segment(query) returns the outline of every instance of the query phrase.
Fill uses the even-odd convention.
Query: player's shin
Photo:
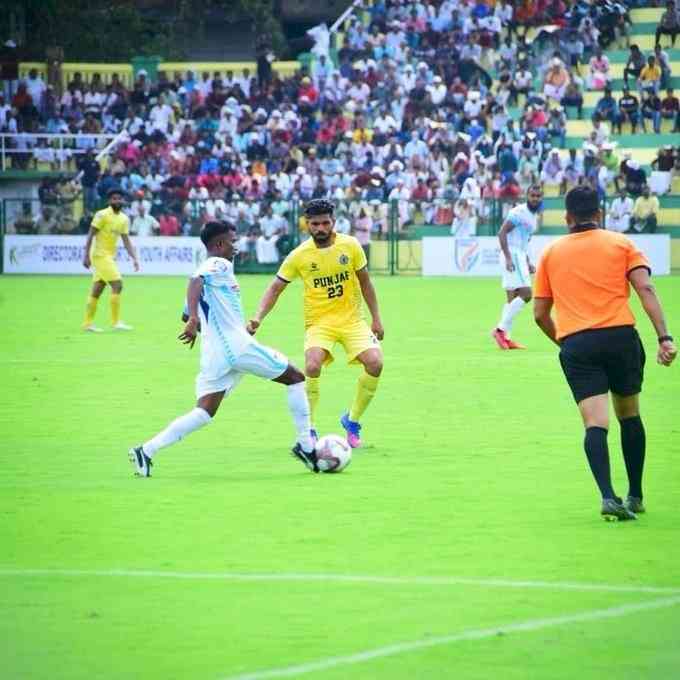
[[[354,422],[358,422],[372,400],[376,392],[379,380],[379,377],[370,375],[364,371],[357,380],[356,394],[349,413],[349,419]]]
[[[320,397],[320,377],[307,377],[305,382],[306,390],[310,411],[310,417],[312,424],[314,421],[314,416]]]
[[[205,425],[211,422],[212,418],[204,409],[197,407],[188,413],[174,420],[162,431],[150,440],[142,445],[143,451],[150,459],[159,450],[177,442],[189,434],[199,429]]]
[[[98,297],[89,296],[86,304],[86,308],[84,320],[83,325],[84,327],[89,326],[93,323],[95,317],[98,301]]]
[[[310,406],[304,383],[300,382],[288,386],[287,390],[288,406],[295,425],[297,440],[305,452],[310,452],[314,450],[314,443],[311,437],[311,425]]]
[[[514,298],[511,302],[504,307],[503,315],[498,327],[507,332],[512,328],[512,324],[515,317],[527,304],[520,296]]]
[[[601,427],[594,426],[586,428],[584,447],[593,476],[604,499],[615,499],[616,496],[612,487],[608,446],[607,439],[608,430]]]
[[[110,296],[111,320],[112,326],[116,326],[120,320],[120,311],[121,299],[120,293],[114,293],[112,292]]]
[[[642,499],[643,495],[642,486],[642,480],[645,457],[646,439],[645,430],[640,415],[620,420],[621,434],[621,442],[624,459],[629,482],[629,496]]]

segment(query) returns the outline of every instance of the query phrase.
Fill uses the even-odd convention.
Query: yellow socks
[[[364,372],[358,379],[357,384],[357,389],[354,401],[349,412],[349,418],[351,421],[358,422],[373,398],[377,389],[379,378],[370,375]]]
[[[111,315],[111,320],[113,327],[119,322],[120,318],[120,294],[112,293],[110,297]]]
[[[85,317],[83,322],[83,326],[86,327],[92,325],[96,312],[98,302],[98,298],[90,296],[87,298]]]
[[[310,419],[313,426],[315,410],[319,400],[320,394],[319,383],[320,379],[319,377],[315,378],[306,377],[306,381],[305,381],[308,400],[310,408]]]

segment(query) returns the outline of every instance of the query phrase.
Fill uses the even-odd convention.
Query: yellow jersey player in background
[[[350,364],[361,363],[365,371],[359,377],[354,400],[349,411],[342,416],[341,423],[347,433],[347,442],[354,448],[360,446],[360,419],[374,396],[383,366],[383,356],[379,341],[383,339],[384,333],[375,290],[368,274],[366,257],[360,244],[354,237],[334,232],[334,204],[326,199],[314,199],[305,206],[305,215],[311,237],[290,253],[281,266],[275,279],[264,293],[257,312],[247,325],[248,332],[254,334],[287,285],[296,278],[301,278],[304,286],[305,349],[305,367],[307,391],[313,421],[320,394],[319,383],[322,367],[333,361],[334,346],[338,343],[343,346]],[[362,310],[362,296],[372,316],[371,327],[364,320]]]
[[[122,290],[122,278],[115,261],[118,238],[120,236],[126,249],[132,260],[136,272],[140,269],[136,253],[128,235],[129,231],[129,219],[122,210],[124,199],[123,193],[120,189],[114,188],[108,191],[109,207],[95,213],[86,241],[83,262],[84,267],[93,269],[93,285],[87,302],[85,317],[82,327],[84,331],[95,332],[103,332],[100,328],[94,325],[94,319],[99,298],[108,282],[111,288],[111,296],[110,301],[112,326],[114,330],[129,330],[133,328],[120,320],[120,298]]]

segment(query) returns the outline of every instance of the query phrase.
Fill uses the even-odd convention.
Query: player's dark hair
[[[205,224],[201,230],[200,234],[200,238],[202,242],[207,248],[213,240],[217,237],[232,231],[235,232],[237,231],[236,227],[231,223],[223,221],[213,221]]]
[[[535,183],[530,185],[527,189],[527,194],[531,192],[538,192],[543,193],[543,189],[541,185],[537,183]]]
[[[119,187],[112,187],[114,188],[109,189],[107,193],[107,197],[109,198],[114,195],[119,195],[124,198],[125,192]]]
[[[306,204],[304,211],[305,216],[308,217],[330,214],[332,216],[334,213],[335,207],[333,203],[326,199],[313,199]]]
[[[578,220],[580,220],[592,217],[597,213],[600,207],[598,193],[592,187],[585,185],[573,187],[566,195],[565,202],[566,210],[570,213]]]

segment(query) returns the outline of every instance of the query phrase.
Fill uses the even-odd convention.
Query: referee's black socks
[[[586,429],[585,434],[584,447],[592,473],[604,499],[615,499],[616,497],[612,487],[611,480],[610,465],[607,438],[608,430],[601,427],[594,426]]]
[[[644,427],[640,415],[620,420],[622,449],[629,482],[629,495],[641,499],[643,495],[642,490],[642,479],[646,447],[646,436]]]

